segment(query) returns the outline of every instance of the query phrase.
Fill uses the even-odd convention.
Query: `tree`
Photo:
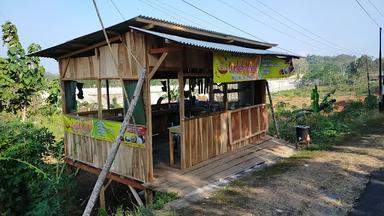
[[[45,81],[44,78],[45,69],[40,64],[40,59],[37,57],[27,55],[41,50],[40,45],[33,43],[29,45],[26,52],[22,46],[19,39],[16,26],[8,21],[2,26],[2,36],[3,46],[8,47],[7,57],[3,58],[0,57],[0,111],[6,110],[4,111],[16,113],[18,111],[22,110],[23,112],[22,118],[25,119],[26,115],[26,108],[30,103],[33,96],[38,92],[43,89]]]

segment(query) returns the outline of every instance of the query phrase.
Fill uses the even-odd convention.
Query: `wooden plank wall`
[[[97,168],[102,168],[103,165],[111,148],[112,143],[106,141],[98,140],[88,137],[73,134],[65,132],[64,140],[66,140],[67,150],[67,156],[68,158],[82,162]],[[111,171],[117,174],[132,178],[141,181],[146,182],[147,178],[145,170],[146,162],[146,149],[129,147],[128,145],[121,144],[117,154],[114,162],[111,168]]]
[[[235,110],[228,111],[229,119],[230,119],[229,124],[229,149],[233,150],[248,144],[255,142],[260,135],[265,135],[268,128],[268,113],[265,104],[242,108]]]
[[[228,151],[228,126],[227,113],[223,112],[204,117],[202,117],[186,120],[185,119],[184,124],[185,132],[184,130],[185,140],[184,146],[185,154],[184,162],[186,168],[190,167],[198,163],[213,157],[224,153]]]
[[[264,104],[258,105],[219,113],[215,113],[209,116],[190,119],[182,121],[185,129],[184,131],[185,141],[184,146],[185,156],[182,160],[186,168],[193,166],[210,158],[220,155],[248,144],[255,143],[263,136],[265,136],[268,124],[268,115],[267,110]]]
[[[111,44],[113,55],[118,62],[118,68],[115,67],[114,61],[108,46],[103,46],[95,49],[95,55],[87,57],[78,57],[59,59],[59,64],[62,77],[63,80],[73,80],[96,79],[138,79],[139,66],[131,55],[128,54],[130,49],[141,65],[145,66],[145,39],[144,34],[137,32],[127,32],[122,37],[124,42],[115,43]]]

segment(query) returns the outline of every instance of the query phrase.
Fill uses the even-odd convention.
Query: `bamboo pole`
[[[275,115],[272,99],[271,95],[268,81],[266,79],[266,85],[269,101],[271,109],[272,119],[273,117],[274,126],[276,130],[277,139],[278,137],[280,140],[280,135],[277,122]]]
[[[136,86],[131,102],[128,108],[127,113],[125,116],[118,135],[112,145],[110,152],[107,157],[107,159],[99,175],[90,197],[87,203],[87,205],[83,213],[83,216],[89,216],[91,213],[99,194],[105,180],[109,172],[114,160],[117,153],[125,132],[129,124],[130,119],[132,116],[140,94],[142,89],[143,83],[145,78],[145,74],[146,70],[145,67],[141,67],[139,75],[139,79]],[[95,0],[92,0],[98,17],[109,48],[110,44],[100,15]],[[114,58],[115,66],[117,63]],[[113,54],[111,49],[110,47],[111,54]]]
[[[135,89],[134,94],[129,107],[126,115],[122,124],[118,135],[115,140],[112,144],[111,150],[104,165],[100,174],[94,187],[91,195],[83,214],[83,216],[89,216],[91,213],[100,192],[101,187],[102,187],[107,175],[108,174],[116,155],[125,132],[129,124],[129,121],[132,116],[133,112],[138,100],[143,84],[145,76],[145,69],[142,69],[140,75],[138,82]]]

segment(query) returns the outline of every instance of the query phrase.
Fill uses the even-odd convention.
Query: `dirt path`
[[[226,187],[208,195],[206,199],[198,202],[190,203],[187,207],[175,211],[181,215],[328,215],[346,215],[350,212],[369,180],[369,174],[384,167],[384,124],[377,121],[361,128],[356,132],[351,134],[346,138],[337,142],[335,147],[326,151],[311,151],[300,152],[295,156],[265,169],[244,177],[232,183]]]
[[[384,191],[384,170],[379,170],[381,171],[376,171],[371,174],[370,180],[363,194],[359,199],[357,204],[349,215],[350,216],[369,216],[384,215],[384,195],[383,197]]]

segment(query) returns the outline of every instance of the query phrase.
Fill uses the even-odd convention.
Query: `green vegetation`
[[[125,210],[121,207],[117,209],[114,215],[117,216],[151,216],[158,215],[154,213],[156,210],[160,210],[164,208],[165,204],[177,199],[177,193],[171,192],[156,192],[153,202],[153,203],[146,207],[143,207],[137,206],[132,210]],[[106,216],[109,214],[103,209],[99,209],[98,212],[98,216]],[[167,215],[176,215],[172,213],[174,212],[167,212],[166,216]]]
[[[367,72],[369,72],[372,81],[377,80],[378,72],[378,59],[374,59],[371,57],[364,55],[358,58],[356,56],[344,55],[340,55],[332,57],[328,56],[319,56],[311,55],[303,59],[296,61],[295,65],[298,75],[301,79],[297,84],[298,87],[313,87],[315,84],[319,86],[325,86],[329,88],[336,89],[341,92],[353,92],[357,95],[367,95]],[[373,81],[371,84],[375,84]]]
[[[366,98],[364,102],[354,101],[347,102],[342,111],[329,113],[322,112],[303,115],[298,118],[297,115],[296,107],[292,106],[283,102],[279,102],[275,107],[276,111],[276,115],[279,127],[280,135],[285,139],[293,143],[297,143],[295,127],[297,125],[307,125],[311,127],[312,141],[312,149],[320,149],[329,147],[336,138],[349,133],[357,126],[362,124],[369,119],[375,118],[377,113],[377,97],[373,96],[370,96]],[[269,130],[270,134],[275,134],[275,129],[271,126]]]
[[[63,141],[55,141],[53,134],[45,128],[39,128],[29,122],[13,121],[2,121],[0,124],[0,158],[1,162],[0,175],[0,215],[69,215],[76,211],[74,202],[76,195],[74,192],[75,186],[71,173],[66,171],[65,165],[61,160],[63,148]]]
[[[47,101],[49,103],[58,104],[59,89],[57,80],[53,80],[49,82],[45,79],[45,69],[40,64],[40,60],[38,57],[30,56],[28,55],[41,49],[40,45],[34,43],[28,46],[27,51],[22,47],[18,34],[16,26],[10,22],[6,22],[2,27],[2,37],[3,45],[8,48],[7,57],[4,58],[0,57],[0,111],[4,111],[16,113],[22,110],[22,119],[25,120],[27,116],[27,108],[42,90],[47,90],[50,94]]]

